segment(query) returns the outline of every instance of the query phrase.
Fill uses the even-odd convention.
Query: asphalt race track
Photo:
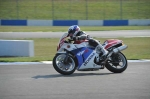
[[[104,37],[104,38],[108,37],[112,38],[121,37],[150,37],[150,30],[119,30],[115,31],[86,31],[87,35],[88,34],[92,37]],[[4,39],[19,38],[59,38],[66,32],[0,32],[0,39]]]
[[[77,71],[73,74],[68,76],[64,76],[59,74],[54,70],[52,65],[48,64],[44,64],[22,65],[0,65],[0,99],[150,99],[150,62],[128,62],[128,67],[125,72],[120,74],[121,73],[117,74],[112,73],[106,69],[98,71],[91,71],[81,72]]]

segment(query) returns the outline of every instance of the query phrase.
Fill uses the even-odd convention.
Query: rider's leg
[[[99,50],[99,53],[102,52],[102,56],[106,56],[108,53],[109,52],[105,49],[104,48],[100,43],[99,41],[92,39],[90,39],[89,42],[89,44],[95,46],[93,47],[98,47],[95,49]]]
[[[101,56],[106,56],[108,53],[109,52],[105,49],[104,48],[100,43],[97,47],[99,47],[101,52],[104,54]]]

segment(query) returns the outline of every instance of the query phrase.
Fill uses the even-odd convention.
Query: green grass
[[[150,0],[0,0],[0,19],[41,19],[56,20],[60,19],[73,20],[75,19],[80,20],[90,20],[117,19],[150,19]]]
[[[68,26],[41,26],[43,27],[37,26],[0,26],[0,32],[37,32],[41,31],[43,32],[54,31],[52,32],[60,31],[64,32],[68,30]],[[150,26],[80,26],[81,29],[85,31],[102,31],[117,30],[149,30],[150,28]]]
[[[18,62],[23,61],[47,61],[52,60],[56,52],[56,47],[58,43],[59,38],[50,38],[48,39],[31,39],[29,40],[34,40],[34,43],[35,47],[34,45],[35,56],[33,57],[0,57],[0,62],[7,62],[20,61]],[[139,38],[140,37],[136,38],[118,38],[116,39],[120,39],[124,41],[124,44],[128,45],[128,48],[125,50],[123,52],[127,58],[128,59],[150,59],[150,37],[145,37]],[[102,42],[103,42],[107,39],[111,39],[109,38],[95,38],[101,41]],[[26,40],[28,40],[27,38]]]

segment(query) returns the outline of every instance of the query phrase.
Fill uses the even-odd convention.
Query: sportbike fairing
[[[68,35],[68,33],[64,33],[60,39],[57,47],[57,52],[60,48],[64,43],[64,42]]]
[[[95,50],[92,49],[87,47],[83,47],[70,51],[77,57],[78,63],[78,70],[86,69],[93,68],[99,68],[102,67],[98,65],[93,62],[95,57],[97,54],[95,51]]]
[[[119,45],[121,46],[123,42],[122,40],[114,39],[109,39],[111,40],[106,40],[103,45],[105,49],[108,49],[112,47],[113,46],[121,44]]]
[[[72,44],[64,43],[66,36],[67,38],[67,33],[65,33],[61,38],[58,44],[58,50],[57,48],[58,52],[56,53],[62,53],[64,50],[65,49],[71,52],[72,54],[76,56],[78,63],[78,70],[86,69],[91,68],[101,68],[101,66],[94,63],[94,59],[97,55],[98,57],[98,55],[94,49],[90,47],[89,47],[87,42],[83,42],[79,44]],[[68,45],[69,47],[69,48],[67,47]]]

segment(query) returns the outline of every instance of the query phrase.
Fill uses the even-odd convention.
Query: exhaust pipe
[[[121,46],[117,48],[113,49],[113,53],[115,53],[115,54],[121,51],[126,49],[128,46],[126,45],[122,45],[124,46]]]
[[[113,49],[113,51],[112,51],[108,54],[106,59],[105,59],[104,63],[106,63],[106,62],[110,56],[114,53],[116,54],[121,51],[126,49],[128,46],[126,45],[122,45],[124,46],[121,46],[117,48]]]

